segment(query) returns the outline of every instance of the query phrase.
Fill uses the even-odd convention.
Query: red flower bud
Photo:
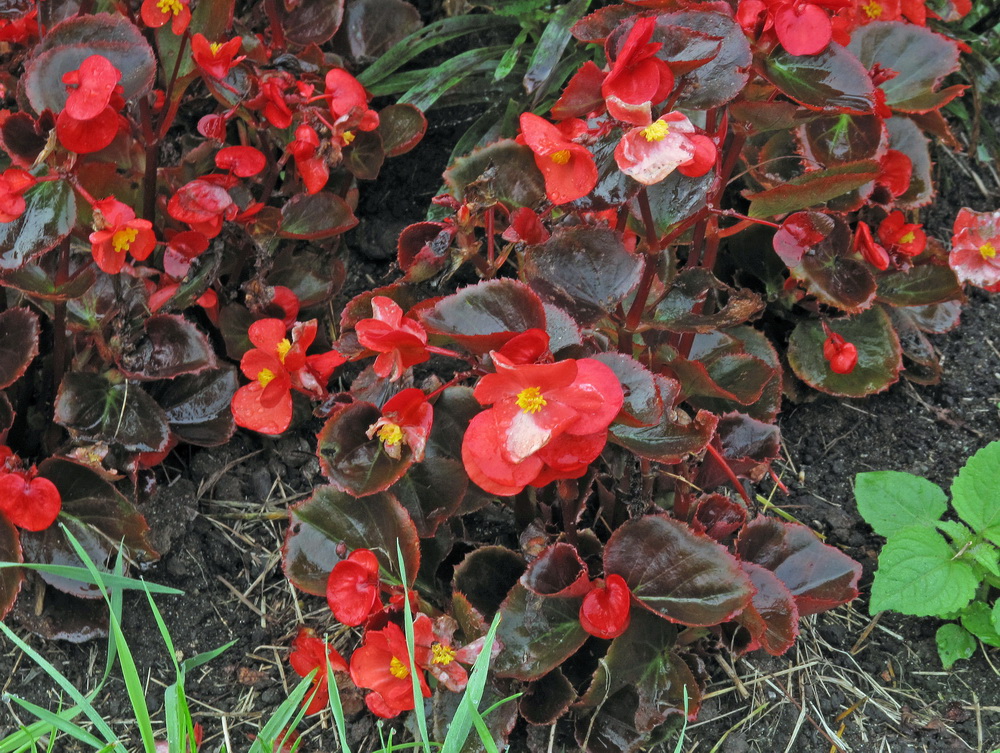
[[[607,576],[603,585],[597,585],[584,597],[579,614],[581,624],[585,631],[599,638],[610,639],[621,635],[627,628],[630,622],[630,610],[631,592],[626,582],[620,575],[612,574]]]
[[[823,346],[823,352],[825,359],[829,362],[831,370],[838,374],[848,374],[852,372],[857,364],[858,354],[856,346],[849,342],[845,341],[843,337],[836,333],[830,332]]]

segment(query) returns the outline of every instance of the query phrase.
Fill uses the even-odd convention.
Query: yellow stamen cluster
[[[915,239],[915,235],[913,231],[910,231],[897,240],[899,244],[905,244],[912,243]]]
[[[219,51],[223,46],[223,43],[219,42],[210,43],[210,49],[213,55],[217,55]]]
[[[157,7],[160,11],[166,14],[177,15],[181,13],[183,9],[183,4],[178,0],[158,0]]]
[[[980,245],[979,251],[983,259],[991,259],[996,256],[997,252],[996,248],[989,242],[987,242],[981,246]]]
[[[664,120],[657,120],[642,130],[640,133],[648,142],[659,141],[663,140],[669,133],[669,126]]]
[[[276,378],[276,375],[271,370],[264,368],[257,374],[257,380],[262,388],[266,388],[268,384]]]
[[[356,136],[352,131],[346,131],[341,135],[345,145],[349,145],[355,140]]]
[[[122,228],[114,233],[112,237],[112,242],[113,248],[116,253],[121,253],[128,250],[131,244],[136,240],[138,233],[137,229],[131,228]]]
[[[401,427],[393,423],[386,423],[378,429],[377,436],[388,446],[394,446],[400,444],[403,440],[403,433]]]
[[[292,346],[291,342],[287,338],[281,340],[276,347],[277,358],[283,363],[284,363],[286,357]]]
[[[555,164],[564,165],[570,161],[571,155],[570,151],[568,149],[565,149],[554,152],[550,157]]]
[[[523,390],[517,395],[516,402],[518,406],[526,413],[534,414],[540,411],[547,403],[538,387],[528,387]]]
[[[870,19],[877,19],[883,14],[883,6],[875,0],[873,0],[862,6],[862,9]]]
[[[397,657],[392,657],[389,668],[391,674],[398,679],[404,679],[409,676],[409,670]]]
[[[438,664],[446,666],[454,660],[456,652],[452,647],[439,643],[434,643],[431,648],[432,652],[432,664]]]

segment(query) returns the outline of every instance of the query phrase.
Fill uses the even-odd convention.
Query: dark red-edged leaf
[[[925,332],[933,334],[945,334],[959,325],[962,304],[965,299],[961,299],[932,305],[907,308],[907,313],[919,329]]]
[[[340,27],[344,14],[344,0],[298,0],[293,3],[280,2],[276,4],[281,25],[287,39],[296,44],[305,46],[311,44],[321,45],[331,39]]]
[[[833,372],[823,353],[823,344],[827,336],[818,320],[804,320],[797,325],[789,340],[788,361],[795,375],[814,388],[826,393],[847,397],[861,397],[883,391],[896,382],[902,365],[899,340],[885,311],[880,307],[874,307],[853,317],[828,321],[829,329],[857,347],[858,359],[857,364],[850,374],[840,374]]]
[[[657,54],[671,64],[674,58],[670,53],[674,48],[676,32],[666,32],[669,27],[681,27],[720,41],[708,43],[719,47],[717,51],[703,64],[678,76],[675,86],[680,88],[679,106],[692,109],[708,109],[721,106],[733,99],[742,91],[749,78],[752,55],[745,33],[729,14],[704,8],[691,9],[659,15],[652,41],[661,41],[667,46]],[[689,63],[704,57],[709,51],[703,43],[675,51],[676,59]],[[682,65],[677,72],[683,71],[689,65]]]
[[[196,325],[179,315],[154,315],[144,321],[145,333],[129,352],[122,355],[119,366],[127,377],[140,380],[172,379],[183,374],[195,374],[218,366],[215,354],[206,336]]]
[[[56,284],[56,269],[59,263],[59,254],[48,254],[37,258],[36,263],[25,264],[18,269],[2,274],[2,284],[26,294],[37,300],[57,302],[78,298],[86,294],[96,280],[97,274],[94,264],[85,264],[72,270],[68,278],[60,284]]]
[[[873,112],[875,101],[874,87],[866,66],[852,53],[838,44],[831,44],[818,54],[806,56],[795,56],[781,49],[763,57],[760,73],[783,93],[798,103],[815,110],[828,110],[854,114],[865,114]]]
[[[0,313],[0,389],[4,389],[12,384],[22,376],[39,351],[39,340],[40,328],[38,316],[28,308],[13,308]]]
[[[397,498],[412,518],[421,538],[433,538],[439,526],[456,514],[470,484],[461,462],[452,458],[440,457],[427,457],[420,463],[412,465],[407,473],[388,489]]]
[[[0,269],[6,271],[20,268],[33,258],[50,250],[69,235],[76,222],[76,200],[74,191],[66,180],[54,180],[37,183],[24,193],[26,208],[22,215],[10,222],[0,224]]]
[[[123,15],[100,13],[70,18],[49,30],[34,51],[19,83],[33,109],[39,113],[46,109],[59,113],[66,104],[67,89],[62,80],[63,74],[77,69],[86,58],[97,53],[108,59],[122,74],[120,82],[126,100],[134,100],[147,94],[152,88],[157,67],[152,49],[138,28]]]
[[[636,427],[619,424],[612,425],[609,439],[644,458],[667,464],[680,462],[685,456],[701,451],[712,437],[718,418],[706,411],[699,411],[693,420],[684,411],[666,409],[657,425]]]
[[[310,498],[289,508],[289,524],[283,549],[283,566],[285,574],[296,587],[312,595],[325,596],[328,576],[340,558],[336,552],[341,541],[350,549],[366,548],[376,553],[382,570],[400,581],[397,553],[397,542],[402,552],[409,585],[413,582],[419,569],[420,559],[419,541],[415,527],[404,509],[392,495],[384,492],[359,499],[329,486],[318,488]]]
[[[777,427],[772,423],[759,421],[738,411],[721,415],[717,430],[715,445],[726,459],[728,467],[739,476],[757,478],[767,470],[771,462],[780,455],[780,435]],[[707,457],[699,470],[696,483],[700,488],[709,489],[724,485],[728,480],[728,473],[713,457]]]
[[[249,341],[248,330],[255,319],[254,315],[244,306],[235,303],[221,308],[219,316],[219,329],[225,343],[227,356],[236,361],[240,360],[245,352],[255,346]]]
[[[123,381],[115,383],[103,375],[81,372],[69,372],[64,377],[56,398],[55,421],[76,432],[83,438],[118,444],[128,450],[142,452],[157,452],[166,448],[169,438],[169,426],[163,411],[140,386]]]
[[[23,601],[18,605],[14,611],[18,624],[46,640],[55,640],[73,643],[82,643],[108,636],[108,608],[102,601],[92,600],[82,600],[56,590],[49,590],[45,592],[44,607],[40,615],[36,615],[34,610]]]
[[[774,249],[789,267],[794,277],[807,284],[807,290],[822,302],[849,312],[857,312],[870,307],[876,295],[876,282],[868,265],[851,257],[851,232],[846,223],[838,216],[816,212],[799,212],[788,217],[774,236]]]
[[[235,429],[230,407],[233,395],[239,385],[235,367],[227,365],[192,375],[185,375],[150,386],[150,392],[164,411],[172,433],[181,440],[199,446],[208,447],[223,444],[230,439]]]
[[[405,273],[404,281],[416,283],[428,280],[442,270],[450,259],[450,252],[455,232],[455,228],[444,223],[427,221],[415,223],[408,226],[400,233],[397,244],[397,259],[400,267]]]
[[[699,499],[694,511],[691,521],[691,525],[694,530],[704,534],[721,543],[740,529],[746,521],[747,517],[746,509],[732,498],[721,494],[710,494]]]
[[[904,366],[903,375],[907,380],[920,384],[931,385],[939,383],[942,375],[942,365],[937,351],[925,333],[918,328],[913,318],[905,307],[886,307],[894,328],[900,341]]]
[[[762,517],[758,517],[745,526],[737,541],[737,553],[742,560],[760,565],[772,571],[784,584],[793,595],[800,617],[828,610],[854,599],[858,594],[857,584],[862,572],[861,565],[837,549],[822,543],[816,535],[805,526]]]
[[[463,199],[470,184],[477,184],[479,192],[484,192],[513,209],[522,206],[536,208],[546,201],[544,177],[537,167],[530,149],[511,140],[502,140],[482,148],[474,150],[470,155],[456,159],[444,173],[444,178],[450,194],[459,199]]]
[[[911,118],[896,116],[886,121],[890,139],[889,148],[902,152],[909,157],[912,168],[911,180],[909,189],[895,200],[899,208],[910,209],[919,208],[930,203],[935,194],[932,172],[932,162],[929,149],[929,140]]]
[[[286,247],[279,252],[267,277],[268,284],[274,286],[282,286],[292,290],[299,302],[302,309],[323,305],[341,290],[346,276],[346,267],[340,258],[332,258],[328,249],[318,246],[295,244],[282,244]]]
[[[804,157],[826,167],[864,160],[878,159],[884,149],[885,141],[883,119],[873,114],[857,115],[843,113],[815,118],[800,126],[798,133]]]
[[[879,164],[873,160],[860,160],[820,170],[811,171],[790,180],[785,184],[747,196],[751,203],[748,212],[749,216],[761,218],[778,216],[801,209],[822,204],[861,187],[875,179],[879,173]]]
[[[896,111],[921,113],[940,108],[964,91],[967,86],[957,85],[938,91],[938,85],[944,77],[959,69],[959,46],[956,42],[923,26],[896,21],[869,23],[852,32],[849,50],[860,59],[861,64],[868,70],[877,64],[899,74],[879,85],[885,94],[886,104]]]
[[[635,426],[653,425],[658,423],[666,407],[653,375],[646,367],[630,356],[611,352],[601,352],[592,357],[608,366],[615,374],[622,386],[625,398],[623,409],[616,419],[617,423]]]
[[[531,725],[552,725],[567,712],[577,696],[573,686],[558,666],[541,678],[529,684],[518,702],[519,714]]]
[[[343,150],[343,165],[357,180],[373,180],[377,178],[386,157],[382,142],[382,137],[378,131],[359,131],[354,132],[355,137],[351,144]]]
[[[467,555],[455,569],[454,578],[454,591],[463,594],[472,607],[486,620],[491,620],[511,590],[525,571],[526,565],[524,558],[518,553],[504,547],[488,545],[476,549]]]
[[[528,248],[521,265],[522,279],[543,298],[565,309],[583,326],[592,325],[616,307],[638,284],[644,266],[642,257],[626,250],[621,235],[610,229],[592,228],[558,228],[547,242]]]
[[[669,360],[670,367],[679,378],[687,395],[702,398],[711,398],[731,401],[741,406],[753,405],[762,395],[764,389],[773,378],[773,368],[756,356],[719,346],[720,335],[716,333],[696,336],[691,352],[691,360],[678,357]],[[722,338],[721,343],[731,343],[730,338]]]
[[[523,586],[534,594],[540,596],[552,596],[569,597],[584,596],[590,589],[590,580],[586,566],[575,547],[571,544],[560,542],[547,547],[537,558],[531,562],[519,582]]]
[[[538,596],[518,583],[511,590],[500,609],[500,621],[496,636],[503,648],[491,665],[492,672],[499,677],[509,677],[526,681],[538,679],[562,663],[582,646],[588,636],[581,626],[578,615],[582,597]]]
[[[40,131],[38,122],[27,113],[23,112],[15,112],[7,117],[0,126],[0,143],[15,165],[29,169],[45,146],[46,140],[44,132]]]
[[[367,62],[380,56],[396,43],[422,26],[419,13],[414,6],[404,0],[352,0],[346,7],[343,23],[334,41],[335,47],[358,62]]]
[[[498,279],[483,282],[461,289],[456,293],[439,300],[431,307],[420,312],[419,317],[429,332],[447,337],[475,353],[482,354],[500,347],[515,335],[533,328],[546,329],[545,310],[539,297],[525,284],[509,279]]]
[[[651,317],[643,321],[647,326],[675,332],[708,332],[741,324],[754,317],[763,310],[764,304],[758,295],[746,288],[734,289],[721,282],[708,270],[698,268],[682,270],[675,278],[665,297],[653,309]],[[712,312],[703,314],[703,309]]]
[[[7,444],[7,434],[13,424],[15,413],[8,397],[5,392],[0,392],[0,444]]]
[[[27,561],[38,564],[85,567],[59,526],[53,526],[36,533],[26,531],[22,533],[22,545]],[[105,568],[114,549],[108,540],[102,537],[98,532],[71,515],[62,514],[59,521],[68,527],[91,559],[100,568]],[[102,595],[99,587],[79,580],[40,571],[40,576],[45,582],[63,592],[78,598],[93,599],[101,599]]]
[[[381,418],[381,411],[371,403],[355,402],[339,408],[331,414],[317,438],[317,453],[323,473],[336,487],[355,496],[360,497],[383,491],[400,479],[412,463],[412,450],[403,443],[400,459],[394,459],[386,453],[382,442],[377,436],[369,439],[365,432]]]
[[[606,572],[621,575],[629,586],[634,597],[648,609],[671,621],[694,626],[714,625],[732,618],[750,602],[752,587],[748,578],[740,569],[737,561],[725,548],[706,536],[693,532],[688,526],[665,515],[648,515],[627,522],[612,534],[605,549],[604,562]]]
[[[488,631],[489,626],[480,612],[475,608],[464,594],[456,589],[452,589],[451,612],[467,640],[471,641],[485,635]]]
[[[379,112],[379,125],[378,130],[381,136],[386,157],[395,157],[407,153],[419,143],[427,131],[427,120],[423,113],[417,108],[410,104],[394,104],[386,107]]]
[[[19,568],[5,568],[0,571],[0,620],[6,617],[16,600],[24,579],[23,571]],[[0,561],[7,562],[24,562],[17,530],[5,517],[0,516]]]
[[[766,652],[774,656],[781,656],[793,645],[798,634],[798,611],[792,594],[782,581],[770,570],[760,565],[750,562],[740,562],[741,568],[750,578],[756,591],[750,605],[738,616],[737,621],[747,629],[753,639],[749,649],[763,648]]]
[[[760,133],[777,130],[784,131],[791,131],[818,116],[814,111],[805,111],[800,107],[793,103],[781,100],[769,101],[748,100],[731,103],[729,110],[730,117],[745,124],[754,132]]]
[[[962,297],[962,287],[954,271],[948,266],[929,263],[916,265],[905,272],[897,270],[889,271],[877,275],[878,290],[877,300],[896,306],[918,306],[936,304]]]
[[[678,171],[674,171],[663,180],[646,188],[647,196],[656,231],[659,236],[665,235],[670,229],[703,209],[717,178],[715,171],[710,171],[701,177],[693,178],[684,175]],[[637,226],[642,220],[640,207],[637,199],[633,199],[629,204],[633,225]]]
[[[641,733],[648,733],[672,715],[684,715],[684,689],[687,688],[687,716],[695,719],[700,706],[702,692],[696,679],[684,660],[674,651],[677,628],[647,610],[635,609],[629,630],[613,640],[606,656],[595,671],[587,692],[581,700],[581,705],[601,707],[624,691],[628,691],[624,697],[629,702],[621,704],[621,713],[610,715],[618,721],[600,725],[604,735],[614,734],[614,725],[618,724]],[[606,717],[598,716],[599,724]]]
[[[322,191],[313,195],[301,194],[294,196],[282,206],[281,212],[282,220],[279,236],[283,238],[306,240],[317,240],[339,235],[356,226],[358,222],[351,209],[343,199],[331,193]]]
[[[572,35],[581,42],[596,43],[602,43],[618,26],[623,20],[633,17],[636,9],[630,5],[618,4],[600,8],[585,16],[575,23],[571,30]]]

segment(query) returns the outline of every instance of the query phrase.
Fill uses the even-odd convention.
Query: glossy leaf
[[[357,180],[374,180],[378,177],[386,156],[383,146],[381,136],[378,131],[357,131],[354,140],[343,151],[343,165]]]
[[[342,260],[331,257],[329,251],[319,246],[283,244],[285,247],[280,250],[267,277],[268,285],[288,287],[296,295],[303,309],[324,304],[342,288],[346,275],[346,270]]]
[[[26,67],[21,84],[32,107],[39,113],[46,109],[59,113],[66,104],[67,90],[62,78],[65,73],[78,69],[83,60],[95,54],[104,56],[123,74],[119,84],[124,88],[124,98],[131,101],[146,95],[152,88],[156,67],[153,51],[138,28],[122,15],[101,13],[70,18],[47,31],[39,45],[34,49],[29,63]]]
[[[764,303],[757,295],[747,288],[734,289],[721,282],[708,270],[698,268],[682,270],[675,278],[667,293],[652,311],[652,316],[643,322],[648,326],[675,332],[707,332],[742,324],[763,311]]]
[[[861,114],[872,113],[875,102],[874,87],[867,68],[854,54],[837,44],[831,44],[818,54],[806,56],[795,56],[782,49],[777,50],[763,59],[761,73],[784,94],[800,104],[815,110],[834,110],[844,113]]]
[[[22,569],[14,567],[0,570],[0,620],[6,617],[16,600],[24,579]],[[0,561],[9,562],[24,562],[17,530],[5,517],[0,516]]]
[[[530,149],[511,140],[502,140],[474,151],[470,155],[456,159],[445,172],[444,177],[450,194],[461,200],[471,184],[484,184],[479,192],[487,194],[511,208],[525,206],[534,208],[546,201],[544,178],[538,169]]]
[[[293,3],[278,2],[276,6],[282,29],[289,41],[299,45],[315,44],[320,45],[331,39],[340,27],[344,14],[344,0],[299,0]]]
[[[664,410],[659,422],[655,425],[634,427],[621,424],[612,425],[609,439],[643,458],[666,464],[678,463],[688,455],[701,451],[712,437],[718,418],[706,411],[699,411],[693,419],[681,410],[669,410]]]
[[[319,596],[325,596],[328,575],[341,559],[336,552],[342,541],[349,550],[367,548],[375,553],[384,572],[392,575],[398,584],[400,578],[396,551],[397,541],[402,553],[407,575],[411,585],[419,569],[420,558],[419,543],[415,527],[406,512],[392,495],[382,492],[360,499],[328,486],[318,488],[310,498],[289,508],[289,524],[283,549],[283,566],[285,574],[294,585],[307,593]]]
[[[741,528],[745,524],[747,517],[746,509],[739,503],[732,498],[721,494],[710,494],[699,499],[690,522],[694,530],[722,543]]]
[[[383,491],[400,479],[412,463],[412,450],[404,443],[401,448],[401,457],[397,459],[390,457],[386,452],[382,442],[377,436],[369,439],[366,433],[381,417],[381,411],[374,405],[363,402],[355,402],[340,408],[331,414],[317,438],[317,453],[323,473],[338,488],[355,496],[360,497]]]
[[[427,121],[423,113],[413,105],[405,104],[394,104],[386,107],[379,112],[379,128],[386,157],[394,157],[404,154],[412,149],[420,142],[427,130]]]
[[[744,574],[733,556],[724,548],[706,536],[694,533],[688,526],[665,515],[648,515],[627,522],[613,533],[607,544],[604,555],[605,572],[621,575],[629,585],[634,597],[648,609],[671,621],[694,626],[714,625],[732,618],[749,604],[753,591],[749,578]]]
[[[820,205],[861,187],[875,179],[879,173],[879,164],[872,160],[861,160],[824,169],[811,171],[794,178],[779,186],[747,196],[751,203],[748,212],[749,216],[761,218],[777,216],[808,207]]]
[[[961,297],[962,287],[954,271],[948,266],[929,263],[914,266],[905,271],[893,270],[877,275],[878,290],[877,295],[879,301],[896,306],[922,306],[941,303]]]
[[[534,594],[540,596],[553,596],[566,597],[585,596],[590,590],[591,586],[587,568],[574,546],[564,542],[559,542],[548,547],[531,562],[519,582],[523,586]]]
[[[446,336],[474,352],[481,354],[500,347],[515,335],[532,328],[546,329],[545,311],[539,298],[528,286],[514,280],[498,279],[483,282],[461,289],[456,293],[439,300],[430,308],[420,312],[420,319],[430,332]]]
[[[577,695],[572,685],[560,669],[557,667],[541,678],[529,684],[518,702],[518,712],[530,725],[552,725],[568,711],[570,706],[576,699]]]
[[[937,91],[937,87],[943,78],[959,68],[959,48],[956,42],[923,26],[896,21],[868,23],[853,32],[848,49],[858,57],[865,68],[870,69],[877,64],[898,74],[881,84],[887,105],[896,111],[920,113],[939,108],[960,94],[967,87],[959,85]]]
[[[854,599],[858,594],[857,584],[862,572],[861,565],[837,549],[822,543],[815,533],[803,525],[788,523],[760,516],[749,522],[744,528],[737,541],[737,553],[742,560],[760,565],[772,571],[784,584],[793,595],[800,617],[828,610]]]
[[[223,445],[233,434],[235,427],[230,408],[232,397],[239,385],[235,369],[227,365],[219,368],[208,369],[198,374],[180,376],[175,379],[149,386],[151,393],[164,411],[172,433],[184,442],[205,447]]]
[[[582,597],[538,596],[517,583],[512,589],[500,608],[500,622],[496,636],[503,648],[491,665],[491,670],[497,677],[511,677],[521,680],[536,680],[560,665],[583,645],[588,636],[581,626],[578,615]]]
[[[873,114],[854,115],[845,113],[815,118],[799,127],[799,138],[803,148],[803,156],[825,167],[864,160],[879,159],[885,143],[883,119]]]
[[[169,437],[168,423],[163,411],[143,389],[126,381],[116,383],[101,375],[83,372],[69,372],[64,377],[56,398],[55,415],[56,422],[78,433],[79,437],[118,444],[128,450],[142,452],[157,452],[166,448]]]
[[[69,183],[63,180],[54,180],[36,184],[25,192],[26,211],[13,221],[0,224],[0,270],[17,270],[33,258],[54,248],[57,244],[68,236],[76,222],[76,200],[74,192]]]
[[[421,28],[420,15],[414,6],[404,0],[353,0],[346,8],[340,34],[335,41],[353,60],[365,62],[376,59],[410,34]],[[323,7],[323,0],[318,0],[316,5]]]
[[[750,632],[752,639],[750,650],[760,647],[773,656],[781,656],[793,645],[798,634],[798,612],[795,601],[790,591],[772,571],[762,566],[749,562],[742,562],[741,567],[750,578],[755,590],[750,606],[739,616],[738,621]]]
[[[60,527],[52,526],[47,529],[36,533],[25,531],[22,535],[22,548],[29,562],[48,565],[62,565],[80,567],[84,565]],[[64,513],[60,517],[60,523],[66,526],[88,554],[92,561],[102,568],[112,554],[113,548],[105,538],[73,516]],[[90,599],[102,599],[101,590],[95,585],[71,578],[42,571],[38,574],[46,583],[74,597]]]
[[[279,236],[283,238],[306,240],[317,240],[332,237],[343,233],[357,225],[358,221],[345,201],[332,193],[322,191],[313,195],[300,194],[293,197],[282,206],[281,213],[282,221]]]
[[[652,372],[632,357],[624,354],[609,352],[594,354],[593,358],[612,369],[622,386],[625,400],[622,412],[616,419],[616,423],[622,423],[634,426],[649,426],[657,423],[667,407]]]
[[[5,389],[19,379],[24,373],[39,351],[39,340],[40,328],[38,316],[28,308],[13,308],[0,313],[0,389]]]
[[[888,119],[886,123],[890,139],[889,147],[909,156],[912,168],[911,180],[909,189],[895,200],[898,207],[906,209],[918,208],[927,205],[933,198],[935,194],[932,172],[932,162],[929,149],[929,140],[915,123],[909,118],[896,116]]]
[[[96,274],[94,265],[86,264],[71,272],[68,279],[60,285],[56,283],[56,268],[59,262],[58,254],[48,254],[37,258],[35,263],[26,264],[1,276],[3,285],[29,295],[32,299],[57,302],[82,297],[95,282]]]
[[[439,526],[456,514],[470,484],[462,464],[459,460],[443,457],[428,457],[420,463],[411,466],[406,474],[390,487],[389,491],[394,494],[409,514],[414,523],[421,538],[433,538]]]
[[[522,279],[543,298],[565,309],[581,324],[586,326],[594,323],[614,309],[637,286],[643,267],[643,258],[626,250],[621,235],[609,229],[583,227],[579,228],[559,229],[543,244],[531,247],[526,251],[521,266]]]
[[[491,621],[510,591],[518,582],[527,567],[524,559],[520,554],[501,546],[487,545],[478,548],[469,553],[455,569],[454,580],[454,588],[456,592],[462,594],[475,609],[487,620]]]
[[[858,354],[857,366],[848,374],[833,373],[823,353],[823,343],[827,336],[818,320],[803,320],[796,327],[789,340],[788,361],[795,375],[814,388],[826,393],[848,397],[861,397],[883,391],[898,380],[901,367],[900,343],[887,314],[879,306],[852,317],[828,321],[830,329],[856,346]]]
[[[692,178],[684,175],[678,171],[674,171],[663,180],[646,189],[655,228],[658,236],[664,235],[672,228],[693,216],[704,208],[708,200],[708,195],[716,180],[715,171],[710,171],[699,178]],[[633,200],[628,204],[634,223],[642,222],[641,211],[637,200]]]
[[[195,374],[217,366],[215,354],[206,336],[193,323],[179,315],[154,315],[144,321],[145,333],[128,353],[123,354],[120,364],[123,372],[130,378],[141,380],[171,379],[184,374]]]
[[[612,208],[616,209],[636,196],[642,187],[640,183],[621,171],[615,158],[615,151],[623,136],[623,131],[619,128],[613,128],[588,147],[598,171],[598,182],[588,195],[571,203],[573,207],[580,210],[604,210]]]

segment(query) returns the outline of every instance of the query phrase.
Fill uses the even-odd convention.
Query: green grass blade
[[[63,577],[92,585],[99,585],[96,578],[87,568],[67,565],[54,565],[31,563],[0,562],[0,569],[18,567],[33,570]],[[117,589],[134,590],[144,590],[143,581],[110,573],[101,573],[100,577],[105,587]],[[184,591],[171,587],[149,583],[144,585],[150,592],[174,595],[183,595]]]
[[[314,675],[310,672],[293,690],[288,697],[275,711],[271,718],[261,729],[247,753],[272,753],[274,749],[274,742],[280,738],[284,739],[288,732],[296,727],[304,716],[303,700],[310,687]]]
[[[35,716],[45,725],[56,729],[96,750],[104,747],[105,742],[88,732],[72,721],[19,697],[11,695],[9,699]]]
[[[536,103],[545,98],[552,87],[552,76],[566,47],[572,38],[570,29],[587,10],[590,0],[571,0],[556,11],[546,26],[536,46],[523,81],[524,86],[529,95],[533,95]]]
[[[331,665],[327,661],[326,666],[328,690],[329,704],[334,720],[341,753],[352,753],[348,743],[344,713],[338,685]]]
[[[470,714],[477,733],[487,753],[499,753],[491,734],[483,718],[477,710],[472,707]]]
[[[213,660],[237,643],[239,639],[235,639],[215,649],[200,653],[182,662],[181,667],[184,672],[188,672]]]
[[[406,643],[409,656],[409,666],[413,692],[415,718],[425,753],[430,753],[429,738],[424,707],[422,690],[415,659],[415,643],[413,623],[414,619],[408,593],[406,568],[398,538],[396,542],[397,555],[404,595],[403,599],[404,609],[404,623]]]
[[[499,612],[495,617],[486,636],[483,647],[474,665],[464,692],[448,731],[441,753],[460,753],[475,721],[471,712],[478,714],[478,708],[484,693],[496,633],[500,620]]]
[[[470,78],[480,74],[484,76],[494,71],[507,48],[503,45],[470,50],[447,60],[431,70],[427,76],[415,86],[406,91],[399,99],[399,103],[409,103],[426,112],[438,99],[450,90]]]

